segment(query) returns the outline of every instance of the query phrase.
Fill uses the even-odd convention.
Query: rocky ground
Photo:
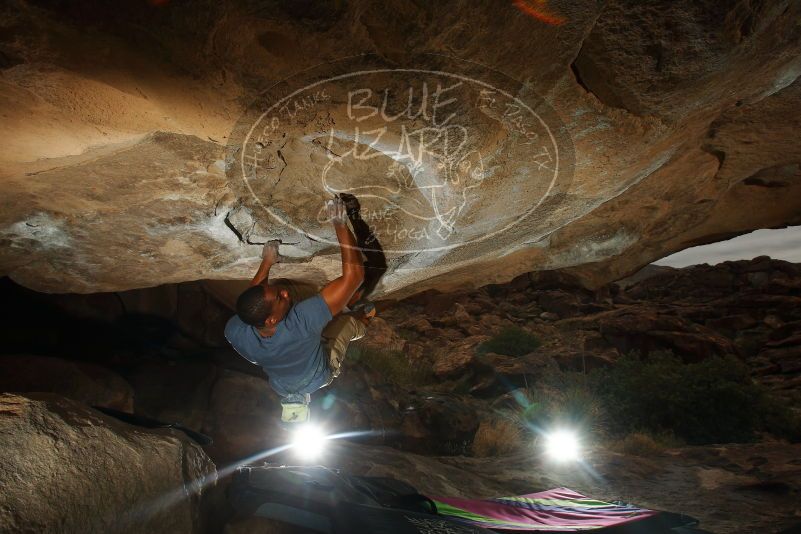
[[[754,260],[680,269],[650,268],[631,278],[589,292],[567,275],[549,272],[520,276],[512,282],[460,294],[425,293],[403,301],[379,303],[379,314],[365,339],[353,345],[341,378],[315,397],[314,415],[335,430],[368,430],[372,433],[354,443],[338,443],[326,462],[358,473],[395,475],[430,493],[472,496],[524,493],[562,484],[604,499],[617,499],[691,515],[712,532],[777,532],[801,521],[801,447],[764,434],[758,443],[699,446],[672,445],[636,454],[602,443],[592,443],[584,466],[558,468],[545,462],[532,446],[489,457],[477,457],[474,441],[483,424],[494,419],[499,408],[514,404],[515,392],[535,387],[544,374],[555,370],[583,372],[611,366],[624,354],[671,350],[687,363],[701,361],[715,355],[731,355],[747,362],[753,377],[789,405],[800,408],[798,386],[801,376],[801,266],[759,257]],[[212,436],[215,443],[205,449],[219,471],[283,442],[285,436],[277,429],[278,403],[262,372],[242,361],[226,344],[220,333],[230,313],[219,301],[227,300],[219,284],[189,283],[133,292],[86,295],[42,296],[5,282],[2,291],[17,308],[3,311],[4,344],[0,364],[0,391],[48,391],[80,403],[106,406],[184,425]],[[534,351],[518,356],[476,350],[479,345],[513,325],[535,336],[542,344]],[[120,434],[119,425],[87,416],[58,419],[50,434],[55,443],[81,442],[69,425],[104,427],[88,433]],[[15,397],[14,406],[31,405],[27,413],[46,412],[40,400]],[[21,428],[16,410],[2,411],[3,426]],[[129,440],[131,453],[137,458],[148,445]],[[184,511],[188,528],[202,528],[190,511]],[[4,451],[16,450],[8,431],[2,445]],[[31,436],[46,432],[41,423],[31,424]],[[43,451],[30,452],[44,459],[49,444],[40,441]],[[123,454],[110,468],[128,461]]]

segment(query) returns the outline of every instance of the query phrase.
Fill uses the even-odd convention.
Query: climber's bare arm
[[[271,241],[264,245],[262,256],[262,261],[254,277],[250,282],[250,286],[254,286],[268,283],[269,272],[272,266],[280,261],[278,250],[278,241]]]
[[[342,266],[342,276],[328,283],[321,291],[321,295],[326,303],[333,316],[340,313],[364,280],[364,271],[363,260],[355,238],[347,225],[347,217],[345,205],[341,199],[337,198],[327,203],[327,213],[334,226],[341,250]]]

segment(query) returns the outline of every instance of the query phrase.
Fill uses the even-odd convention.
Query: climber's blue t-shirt
[[[327,353],[322,343],[321,331],[332,318],[329,308],[321,296],[318,294],[292,306],[283,320],[277,324],[276,332],[271,337],[262,337],[256,328],[245,323],[236,315],[229,320],[225,328],[225,336],[238,353],[247,359],[261,366],[269,376],[271,386],[279,395],[286,396],[292,393],[312,393],[327,383],[330,376]]]

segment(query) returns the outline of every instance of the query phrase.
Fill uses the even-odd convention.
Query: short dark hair
[[[247,289],[238,297],[236,305],[237,314],[243,322],[250,325],[259,327],[263,326],[272,311],[272,302],[266,302],[264,297],[265,289],[262,285],[257,285]]]

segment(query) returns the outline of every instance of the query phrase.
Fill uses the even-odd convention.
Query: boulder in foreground
[[[144,429],[122,423],[74,401],[51,394],[32,394],[24,396],[3,393],[0,397],[0,453],[4,457],[0,467],[0,531],[7,533],[102,533],[115,532],[138,533],[188,533],[202,531],[201,500],[205,489],[202,481],[214,483],[216,476],[215,466],[201,448],[177,431]]]

